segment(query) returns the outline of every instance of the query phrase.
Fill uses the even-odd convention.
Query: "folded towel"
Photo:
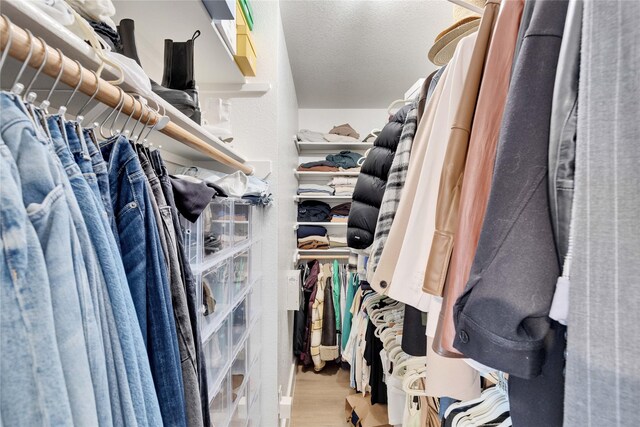
[[[347,247],[347,241],[346,237],[336,236],[329,236],[330,247]]]
[[[304,142],[323,142],[325,141],[323,133],[309,130],[307,129],[301,129],[297,134],[298,140]]]
[[[346,186],[355,186],[357,182],[358,177],[335,177],[329,182],[328,186],[337,186],[341,185]]]
[[[334,193],[334,189],[326,185],[314,184],[300,184],[298,190],[298,194],[302,194],[311,192],[318,193],[325,193],[330,195]]]
[[[331,142],[362,142],[355,138],[347,136],[346,136],[331,134],[324,134],[323,137],[324,141]]]
[[[312,235],[307,237],[301,238],[298,239],[298,249],[325,249],[329,248],[329,239],[325,236],[316,236]]]

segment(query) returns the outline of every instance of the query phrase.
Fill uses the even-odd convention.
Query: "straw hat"
[[[452,58],[458,43],[461,39],[474,32],[478,29],[480,22],[480,15],[458,5],[454,5],[453,10],[453,16],[454,24],[444,30],[436,37],[433,45],[429,51],[428,58],[431,62],[438,66],[446,65]],[[484,9],[485,4],[485,0],[465,0],[469,3]]]

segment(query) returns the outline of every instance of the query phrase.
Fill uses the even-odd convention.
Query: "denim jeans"
[[[125,137],[116,137],[101,143],[101,150],[104,158],[108,163],[112,204],[120,240],[123,261],[140,326],[146,344],[157,394],[164,423],[169,426],[186,426],[184,392],[176,331],[165,261],[160,242],[159,231],[152,208],[152,204],[145,175],[135,152]]]
[[[106,286],[105,278],[98,264],[96,256],[96,246],[106,245],[106,239],[102,238],[103,228],[99,212],[95,204],[95,197],[89,186],[72,157],[67,144],[60,131],[60,125],[62,121],[61,116],[52,116],[47,119],[49,133],[54,150],[66,173],[79,209],[73,209],[72,217],[79,215],[86,227],[79,227],[80,219],[74,220],[78,234],[81,238],[81,245],[87,268],[96,269],[96,280],[90,280],[91,295],[98,320],[106,317],[105,309],[112,309],[105,306],[103,291]],[[99,421],[101,425],[113,425],[112,412],[117,420],[121,419],[119,393],[113,393],[114,402],[110,401],[109,384],[115,380],[115,367],[112,353],[106,353],[104,342],[110,339],[111,332],[107,328],[109,323],[99,321],[99,345],[91,347],[88,353],[91,369]],[[67,133],[68,139],[72,136]]]
[[[99,425],[85,338],[85,329],[98,326],[89,324],[92,319],[83,317],[82,304],[87,315],[93,309],[87,283],[77,283],[79,257],[82,253],[72,218],[66,192],[69,184],[49,146],[45,136],[31,121],[21,100],[10,94],[1,93],[0,133],[14,159],[20,176],[23,202],[30,220],[38,236],[43,252],[49,281],[57,342],[73,419],[74,425]]]
[[[110,193],[109,180],[107,166],[100,151],[97,146],[97,142],[94,131],[90,129],[83,129],[83,133],[88,151],[90,155],[92,163],[92,169],[96,176],[100,194],[104,208],[106,212],[109,224],[115,224],[114,219]]]
[[[187,425],[192,426],[203,426],[202,408],[200,402],[200,390],[197,371],[197,361],[190,317],[187,305],[185,290],[178,258],[176,243],[176,235],[170,207],[167,203],[159,180],[144,150],[140,150],[138,154],[141,164],[150,185],[152,193],[152,197],[155,201],[154,210],[157,206],[156,216],[160,216],[161,224],[160,233],[166,243],[169,280],[180,355],[186,407]]]
[[[0,289],[0,346],[2,353],[0,360],[0,375],[2,382],[0,389],[0,409],[3,425],[42,425],[73,426],[73,420],[55,332],[52,304],[46,265],[38,237],[28,218],[23,204],[17,168],[7,147],[0,139],[0,250],[0,278],[2,285]]]
[[[203,353],[198,321],[196,285],[185,250],[182,231],[174,198],[173,190],[170,178],[159,151],[155,150],[150,153],[150,161],[158,177],[167,204],[171,210],[173,224],[175,232],[175,237],[178,260],[181,270],[182,278],[185,289],[187,306],[190,319],[197,364],[197,371],[200,393],[200,402],[202,410],[203,421],[203,425],[210,426],[208,387],[207,374],[205,360]]]

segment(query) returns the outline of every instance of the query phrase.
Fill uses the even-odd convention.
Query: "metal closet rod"
[[[9,53],[11,57],[23,62],[27,59],[32,42],[33,52],[29,61],[29,66],[36,68],[41,66],[47,49],[48,55],[42,73],[54,78],[58,75],[63,62],[64,69],[60,80],[70,87],[74,87],[82,80],[79,91],[89,96],[96,94],[94,99],[112,108],[117,108],[121,97],[121,91],[114,85],[101,78],[96,79],[92,72],[64,55],[58,54],[57,50],[43,43],[37,37],[32,37],[30,42],[27,32],[15,24],[7,25],[8,19],[0,19],[0,48],[4,51],[11,31],[12,35]],[[248,174],[253,174],[253,168],[240,162],[208,144],[204,141],[173,122],[169,122],[160,132],[208,156],[212,159]],[[125,94],[124,104],[121,111],[128,116],[133,112],[132,118],[146,123],[150,113],[151,117],[148,123],[152,125],[162,118],[158,113],[143,108],[142,104],[129,94]]]

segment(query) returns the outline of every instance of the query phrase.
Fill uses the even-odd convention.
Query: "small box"
[[[200,329],[203,340],[206,340],[213,332],[220,320],[220,316],[227,311],[231,303],[230,287],[231,279],[231,263],[226,259],[225,261],[211,268],[203,273],[199,287],[201,315]]]
[[[232,348],[234,352],[237,350],[239,345],[247,330],[247,311],[248,307],[247,300],[246,297],[238,306],[234,308],[232,315],[232,330],[231,334],[232,338]]]
[[[232,299],[235,301],[238,296],[246,289],[249,283],[249,251],[247,250],[235,255],[233,259],[233,272],[231,289]]]
[[[252,77],[256,76],[257,64],[257,56],[253,39],[250,32],[244,34],[240,33],[239,27],[238,25],[237,44],[237,52],[234,58],[243,75]]]
[[[208,384],[210,389],[220,382],[221,375],[226,375],[225,367],[228,365],[231,355],[231,349],[229,331],[229,320],[227,319],[204,343],[205,366],[207,371]],[[216,390],[211,389],[209,391],[211,397]]]
[[[214,394],[210,395],[211,401],[209,408],[212,425],[217,426],[226,426],[230,416],[231,407],[229,378],[227,376],[222,382],[218,391]]]

